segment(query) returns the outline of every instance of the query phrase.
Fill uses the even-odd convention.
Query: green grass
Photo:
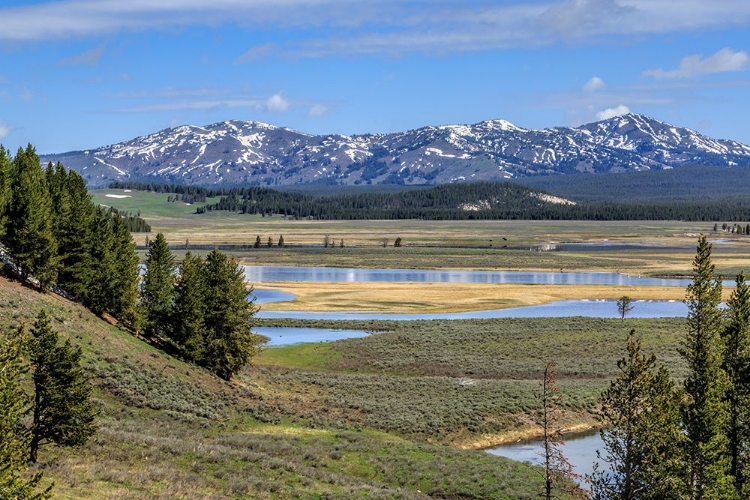
[[[617,362],[624,354],[627,333],[632,327],[643,335],[644,350],[653,351],[677,378],[685,376],[685,367],[677,351],[686,327],[684,319],[602,319],[580,318],[402,321],[267,321],[263,324],[294,326],[350,328],[384,332],[357,339],[265,349],[257,360],[258,376],[262,378],[270,399],[332,425],[359,425],[395,432],[414,440],[464,446],[502,441],[504,437],[529,431],[538,417],[539,393],[543,369],[548,361],[556,361],[559,385],[565,397],[565,422],[571,425],[582,423],[594,424],[595,405],[600,394],[618,373]]]
[[[174,194],[161,193],[133,190],[109,189],[90,190],[94,203],[113,207],[121,211],[130,212],[134,214],[140,212],[143,218],[184,218],[194,216],[195,208],[205,203],[199,203],[190,205],[181,201],[173,202],[167,202],[168,197],[174,197]],[[219,198],[211,198],[206,203],[216,203]],[[126,196],[126,198],[113,198],[106,195]]]
[[[453,498],[533,499],[541,489],[540,475],[531,467],[476,451],[465,451],[408,439],[368,426],[326,418],[326,410],[297,409],[274,396],[276,386],[291,388],[294,370],[284,369],[273,375],[273,367],[251,368],[231,384],[220,380],[203,370],[170,357],[59,297],[41,294],[0,277],[0,319],[6,331],[21,323],[30,324],[41,307],[50,312],[55,330],[84,347],[84,362],[95,386],[95,401],[101,412],[99,433],[82,448],[73,449],[44,446],[36,469],[45,471],[45,482],[54,481],[56,498],[148,499],[159,498],[211,499],[228,498]],[[327,351],[316,352],[309,347],[298,352],[311,356],[310,367],[336,357]]]

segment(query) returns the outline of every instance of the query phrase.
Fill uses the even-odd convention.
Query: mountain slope
[[[129,141],[96,149],[43,156],[42,162],[59,161],[82,174],[92,186],[102,186],[114,180],[129,180],[207,185],[220,183],[254,185],[284,185],[315,182],[334,184],[439,184],[451,182],[493,180],[548,174],[590,172],[615,172],[673,168],[685,165],[733,166],[750,164],[750,147],[739,142],[712,139],[689,129],[676,127],[642,115],[630,114],[574,128],[565,127],[537,130],[524,129],[502,120],[485,121],[472,125],[429,126],[401,133],[352,136],[338,135],[311,136],[289,129],[257,122],[229,121],[201,127],[185,126],[168,129]]]

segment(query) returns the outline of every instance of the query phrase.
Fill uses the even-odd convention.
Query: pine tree
[[[247,299],[248,294],[253,291],[246,288],[244,281],[244,269],[233,259],[214,249],[206,258],[203,267],[205,311],[204,317],[206,332],[203,364],[220,377],[227,380],[241,368],[246,365],[255,354],[260,338],[251,331],[253,314],[257,311]]]
[[[736,278],[736,287],[727,303],[728,307],[728,323],[722,332],[724,347],[724,353],[722,366],[728,377],[726,400],[729,415],[726,432],[729,441],[730,473],[734,478],[734,485],[739,495],[746,499],[750,493],[750,289],[743,271]]]
[[[110,310],[112,305],[112,292],[116,287],[117,276],[115,274],[115,264],[112,252],[114,237],[110,219],[102,208],[97,208],[92,224],[90,234],[90,246],[89,250],[91,262],[96,263],[92,268],[90,280],[86,285],[83,303],[96,314],[100,315]]]
[[[206,331],[204,321],[205,307],[204,290],[205,286],[202,269],[203,261],[199,255],[194,256],[188,251],[181,265],[179,275],[174,287],[174,308],[172,316],[172,338],[180,347],[186,357],[197,363],[202,363],[204,355]]]
[[[21,378],[28,370],[22,360],[24,331],[20,328],[0,342],[0,498],[25,500],[50,498],[51,486],[41,492],[36,489],[42,477],[42,472],[31,475],[25,474],[32,433],[21,423],[31,409],[31,399],[21,386]]]
[[[90,400],[92,388],[80,363],[82,352],[79,347],[74,348],[68,340],[61,344],[56,333],[51,329],[50,322],[45,312],[41,310],[31,331],[32,338],[29,344],[29,348],[34,388],[33,420],[32,425],[29,459],[32,463],[36,462],[39,447],[45,444],[52,443],[64,446],[76,446],[84,444],[97,430],[95,419],[98,413]]]
[[[141,302],[145,310],[145,333],[149,336],[157,337],[164,335],[168,336],[173,295],[176,265],[172,254],[162,233],[158,233],[155,239],[150,242],[146,255],[145,272],[143,283]]]
[[[0,238],[4,238],[7,220],[7,211],[12,197],[11,186],[13,171],[12,157],[9,151],[0,144]]]
[[[689,497],[697,500],[708,499],[735,498],[727,457],[727,441],[724,433],[727,419],[727,407],[724,400],[727,384],[726,374],[722,368],[722,349],[720,335],[722,327],[722,314],[718,307],[721,299],[721,281],[714,276],[714,266],[711,261],[711,246],[704,236],[700,237],[693,265],[693,280],[687,290],[688,317],[687,321],[689,330],[679,352],[688,365],[688,375],[684,382],[686,399],[681,411],[686,440],[685,452],[686,468],[686,484]]]
[[[680,464],[674,453],[682,438],[679,419],[679,402],[674,385],[666,368],[656,369],[656,355],[646,356],[641,353],[641,341],[631,329],[627,342],[627,355],[616,363],[621,373],[601,396],[599,418],[604,428],[600,432],[604,446],[604,456],[599,450],[596,455],[608,465],[602,470],[597,463],[591,479],[593,498],[597,500],[616,500],[681,499]]]
[[[132,327],[137,327],[137,316],[136,309],[138,300],[139,260],[130,232],[124,224],[122,217],[115,213],[111,215],[112,239],[111,255],[112,259],[112,268],[115,274],[115,278],[111,292],[111,304],[108,311],[119,320]]]
[[[26,151],[20,148],[13,162],[13,180],[11,184],[12,196],[8,211],[5,242],[18,269],[21,280],[25,281],[32,276],[38,278],[40,288],[46,289],[55,282],[57,271],[57,243],[53,235],[52,204],[44,171],[40,165],[38,156],[32,146],[28,145]]]
[[[69,204],[68,216],[57,220],[58,232],[58,251],[61,261],[61,266],[58,278],[60,287],[77,299],[82,301],[87,293],[87,287],[93,282],[96,269],[101,263],[92,258],[91,252],[94,244],[92,232],[96,215],[96,209],[82,177],[74,171],[70,171],[66,177],[64,188]]]

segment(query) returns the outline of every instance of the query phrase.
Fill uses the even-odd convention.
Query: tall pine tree
[[[674,448],[679,448],[682,437],[679,418],[679,401],[674,385],[666,368],[656,369],[656,355],[641,355],[641,340],[632,329],[627,338],[627,355],[616,363],[621,372],[601,396],[599,417],[603,426],[600,432],[604,446],[604,453],[597,451],[597,456],[607,464],[601,469],[597,463],[591,479],[593,498],[597,500],[665,500],[682,498],[679,454],[674,453]]]
[[[145,323],[144,330],[147,335],[152,337],[169,336],[170,319],[172,307],[176,265],[172,254],[162,233],[158,233],[154,239],[149,243],[146,255],[145,270],[142,289],[141,302],[145,310]]]
[[[252,319],[256,311],[255,307],[247,300],[248,292],[244,280],[244,268],[233,259],[214,249],[206,258],[203,266],[205,311],[204,320],[206,331],[203,360],[202,364],[223,379],[228,380],[251,360],[261,339],[251,331]]]
[[[736,287],[728,302],[728,323],[722,332],[724,346],[723,367],[728,377],[726,400],[729,415],[726,432],[729,441],[730,473],[734,478],[734,482],[738,495],[745,499],[750,495],[750,297],[750,288],[742,271],[736,278]]]
[[[50,196],[45,173],[40,164],[39,159],[33,147],[29,144],[26,150],[19,149],[13,163],[13,180],[11,184],[12,197],[7,214],[5,242],[18,269],[22,282],[33,276],[39,280],[40,288],[46,289],[56,281],[58,263],[57,254],[57,244],[53,232],[53,220],[52,201]]]
[[[174,305],[172,327],[173,340],[177,343],[185,356],[191,360],[199,364],[203,362],[206,336],[205,320],[204,275],[202,270],[203,262],[201,257],[188,251],[180,267],[180,271],[174,289]]]
[[[93,281],[100,262],[94,260],[92,256],[94,222],[96,215],[96,208],[86,187],[85,182],[79,174],[71,170],[65,178],[64,191],[69,204],[68,216],[57,219],[58,235],[58,250],[61,261],[61,267],[58,277],[58,282],[61,288],[72,295],[76,300],[84,300],[87,294],[87,289]]]
[[[722,328],[722,314],[719,308],[721,297],[721,282],[714,274],[715,267],[711,260],[711,247],[704,235],[698,241],[697,253],[693,265],[693,281],[687,288],[688,332],[679,352],[688,366],[688,375],[684,382],[685,400],[682,410],[682,420],[686,437],[685,454],[686,467],[685,480],[689,498],[697,500],[710,499],[732,499],[737,498],[729,471],[729,462],[727,458],[727,440],[724,432],[727,419],[727,406],[724,399],[727,386],[727,377],[722,365],[723,352],[720,335]]]

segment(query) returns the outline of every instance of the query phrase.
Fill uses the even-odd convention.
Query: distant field
[[[280,216],[266,217],[219,212],[196,215],[193,206],[178,202],[167,203],[167,194],[117,190],[94,190],[94,201],[142,215],[152,226],[152,234],[135,234],[136,243],[142,244],[158,232],[164,233],[168,242],[177,245],[252,245],[259,235],[263,246],[257,250],[228,250],[248,264],[360,267],[578,270],[597,270],[649,275],[684,275],[689,273],[699,233],[706,234],[712,239],[725,241],[714,246],[714,259],[718,272],[730,276],[750,267],[750,237],[720,231],[713,233],[713,222],[649,221],[440,221],[404,220],[337,221],[295,220]],[[650,245],[647,249],[608,250],[584,252],[529,252],[530,245],[553,242],[585,242],[640,243]],[[402,238],[402,248],[392,248],[396,237]],[[326,235],[334,248],[323,249]],[[276,246],[282,234],[286,248]],[[131,197],[113,199],[106,194]],[[270,236],[273,248],[265,247]],[[181,258],[183,252],[176,250],[177,257]]]

